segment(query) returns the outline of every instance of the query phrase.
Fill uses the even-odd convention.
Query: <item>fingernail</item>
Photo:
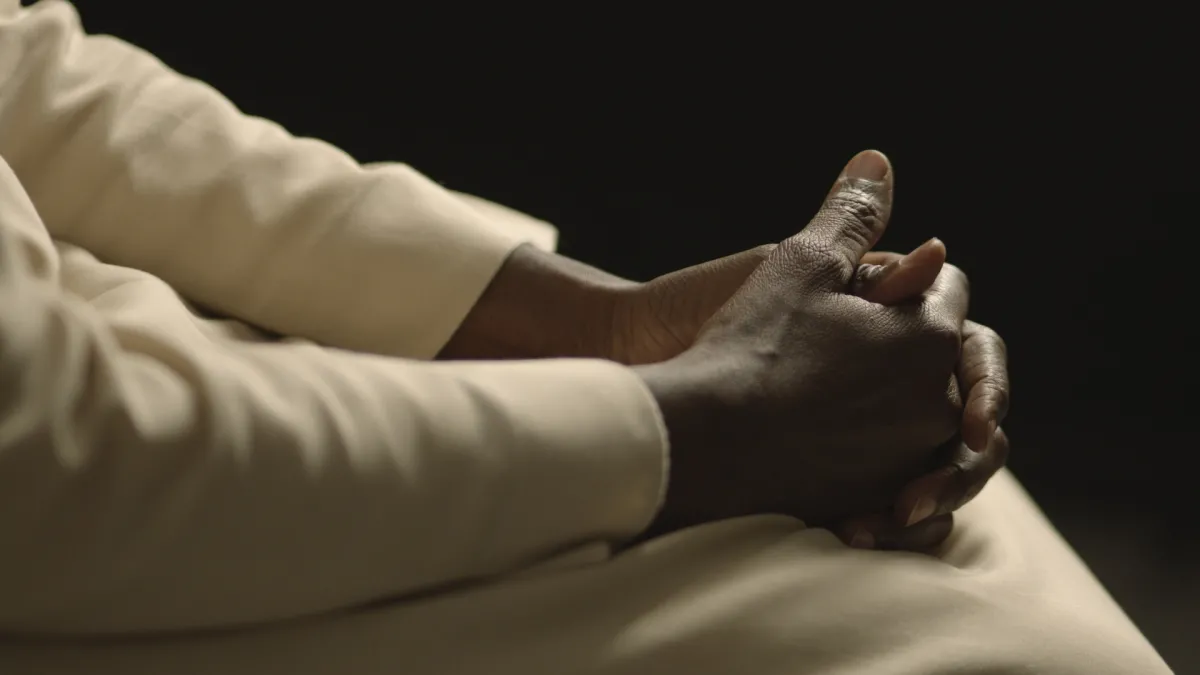
[[[923,497],[919,499],[910,512],[906,521],[906,526],[910,526],[923,520],[933,515],[936,510],[936,504],[934,500],[928,497]]]
[[[868,150],[858,154],[848,163],[843,174],[848,178],[864,179],[879,182],[884,180],[890,169],[889,163],[883,154],[874,150]]]
[[[860,530],[852,536],[848,546],[861,549],[870,549],[874,547],[874,537],[868,532],[864,530]]]

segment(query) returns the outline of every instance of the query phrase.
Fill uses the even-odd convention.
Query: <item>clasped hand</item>
[[[933,239],[907,255],[868,252],[883,232],[890,214],[893,185],[891,167],[881,154],[870,150],[855,157],[842,173],[816,217],[798,234],[780,243],[670,274],[633,289],[614,315],[613,357],[636,366],[657,398],[672,441],[672,469],[667,501],[650,534],[716,519],[761,512],[787,513],[834,530],[847,542],[860,547],[920,549],[937,544],[951,532],[952,512],[974,497],[1008,457],[1008,441],[999,425],[1007,410],[1008,384],[1004,343],[992,330],[967,320],[968,283],[961,271],[945,262],[945,246]]]
[[[512,253],[439,354],[442,359],[583,357],[611,359],[634,367],[656,397],[670,436],[671,469],[665,506],[645,537],[703,521],[767,511],[788,513],[833,530],[850,544],[865,547],[921,549],[941,542],[950,532],[953,511],[972,498],[1005,462],[1009,443],[999,426],[1007,409],[1008,385],[1004,344],[992,330],[967,320],[967,277],[946,262],[946,248],[935,238],[907,255],[869,252],[885,228],[891,210],[893,183],[890,165],[881,154],[867,150],[848,163],[813,221],[789,239],[668,274],[644,283],[628,281],[565,257],[522,245]]]

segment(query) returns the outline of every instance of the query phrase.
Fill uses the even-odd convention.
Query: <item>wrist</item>
[[[638,539],[649,538],[721,516],[746,513],[742,505],[731,501],[722,481],[738,473],[739,443],[738,430],[745,428],[738,418],[739,398],[729,385],[737,368],[726,356],[706,350],[693,350],[666,361],[632,367],[654,398],[667,434],[669,449],[669,472],[665,497],[658,515]]]
[[[609,358],[612,351],[611,333],[620,298],[637,284],[565,257],[524,245],[512,252],[439,355],[443,359],[509,359],[562,357]]]

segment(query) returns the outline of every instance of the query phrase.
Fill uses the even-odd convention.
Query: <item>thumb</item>
[[[937,237],[929,240],[906,255],[896,257],[885,264],[863,264],[858,266],[851,291],[856,295],[871,302],[889,305],[916,299],[933,285],[946,261],[946,250],[944,245]]]
[[[873,149],[857,154],[846,166],[817,214],[803,230],[780,244],[780,254],[799,263],[799,269],[810,285],[836,291],[845,291],[851,282],[860,259],[878,240],[885,229],[891,209],[893,184],[891,164],[883,154]]]

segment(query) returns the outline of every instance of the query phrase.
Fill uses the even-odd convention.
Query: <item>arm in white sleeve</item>
[[[112,37],[85,35],[70,4],[46,0],[19,12],[13,0],[0,0],[0,152],[20,179],[54,238],[84,247],[107,262],[142,269],[162,278],[186,297],[213,310],[277,332],[353,350],[430,359],[448,339],[511,250],[523,240],[546,239],[545,231],[516,233],[491,226],[488,213],[401,164],[363,167],[336,148],[315,140],[294,138],[274,123],[244,115],[210,86],[175,73],[149,54]]]
[[[302,344],[183,345],[162,334],[107,323],[92,307],[59,288],[56,253],[32,204],[5,163],[0,159],[0,634],[96,634],[230,626],[307,615],[508,571],[572,544],[634,535],[653,518],[664,486],[665,439],[656,408],[636,374],[621,365],[595,360],[488,363],[434,363],[360,354]]]

